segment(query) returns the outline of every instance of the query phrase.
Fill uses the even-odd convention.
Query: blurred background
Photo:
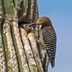
[[[56,59],[56,63],[54,68],[52,69],[50,64],[49,66],[49,72],[72,72],[72,0],[38,0],[39,12],[39,16],[41,17],[42,16],[46,16],[50,17],[51,20],[55,29],[57,36],[57,46]]]

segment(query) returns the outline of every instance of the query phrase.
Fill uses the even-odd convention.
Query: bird
[[[39,26],[39,32],[38,30],[39,34],[38,32],[39,36],[39,40],[41,44],[41,47],[45,48],[46,52],[46,57],[45,58],[46,58],[49,59],[43,62],[47,63],[51,64],[52,68],[55,66],[55,62],[56,50],[56,46],[57,38],[55,30],[49,17],[47,17],[43,16],[43,17],[38,18],[35,24],[31,24],[30,26],[37,25]],[[49,64],[45,64],[47,65]],[[48,55],[48,58],[47,57]],[[49,62],[46,62],[47,61]],[[46,67],[46,69],[47,69],[47,68]],[[47,72],[47,71],[46,70],[46,72]],[[44,60],[45,60],[45,59],[44,59]]]

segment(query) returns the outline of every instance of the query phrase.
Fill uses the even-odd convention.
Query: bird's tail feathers
[[[52,68],[55,67],[55,62],[54,59],[51,63]]]

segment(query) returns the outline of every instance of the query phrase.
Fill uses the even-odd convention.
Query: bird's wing
[[[53,63],[52,68],[54,65],[55,56],[56,50],[56,34],[54,30],[53,29],[49,29],[47,28],[43,30],[43,35],[42,33],[43,36],[44,44],[46,48],[47,53],[49,57],[49,59],[51,63],[52,65]]]

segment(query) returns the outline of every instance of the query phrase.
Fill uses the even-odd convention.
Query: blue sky
[[[49,16],[52,22],[57,34],[57,46],[56,59],[56,63],[55,68],[52,69],[50,65],[49,68],[49,72],[72,72],[72,0],[38,0],[39,11],[39,15],[42,16]]]

